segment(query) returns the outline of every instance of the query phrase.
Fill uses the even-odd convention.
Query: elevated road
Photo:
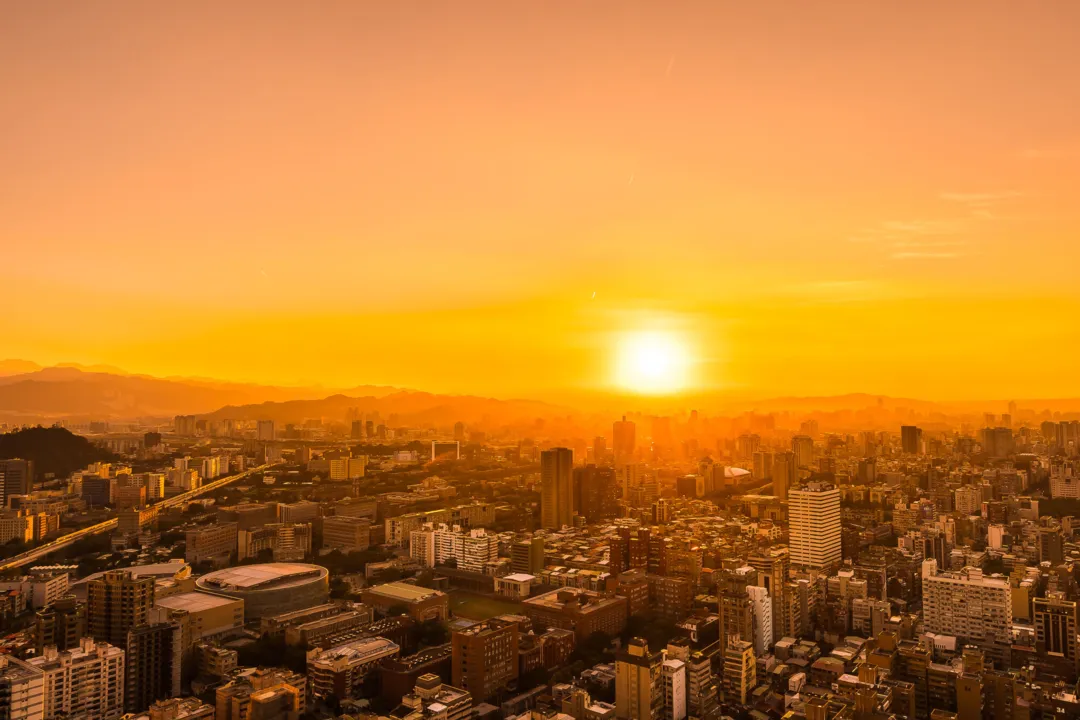
[[[83,538],[110,531],[116,528],[118,523],[116,518],[111,519],[76,531],[49,541],[25,552],[0,562],[0,573],[34,562],[57,550],[64,548]],[[270,465],[264,464],[237,474],[218,479],[194,489],[185,492],[162,501],[153,507],[166,509],[180,505],[204,494],[268,469]]]

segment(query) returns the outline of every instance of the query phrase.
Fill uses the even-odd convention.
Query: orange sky
[[[0,357],[113,364],[133,371],[280,382],[383,383],[446,391],[504,394],[601,386],[609,380],[611,338],[628,328],[676,328],[692,340],[698,385],[754,394],[869,392],[936,398],[1080,395],[1077,268],[1080,241],[1080,2],[999,0],[782,2],[700,1],[434,2],[87,2],[9,2],[0,9],[0,264],[7,306],[0,316]]]

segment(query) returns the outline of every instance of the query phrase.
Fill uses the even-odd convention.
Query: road
[[[114,518],[103,522],[78,530],[45,543],[0,563],[0,573],[22,566],[40,559],[55,551],[68,546],[82,538],[112,530],[117,527],[118,520]],[[184,503],[199,496],[259,472],[263,472],[272,466],[264,464],[237,474],[218,479],[197,488],[169,498],[155,505],[159,509],[167,509]]]

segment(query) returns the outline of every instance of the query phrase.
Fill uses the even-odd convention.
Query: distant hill
[[[339,394],[319,400],[305,400],[265,403],[225,407],[207,415],[208,419],[219,420],[223,419],[252,420],[267,419],[282,423],[299,423],[306,419],[323,417],[344,420],[349,410],[354,408],[365,414],[377,413],[385,418],[395,414],[402,425],[448,425],[458,421],[469,423],[482,423],[487,426],[535,422],[537,418],[568,415],[574,412],[568,408],[533,400],[504,400],[474,396],[440,395],[423,392],[403,391],[379,397],[355,397]]]
[[[15,359],[9,359],[5,360],[0,360],[0,377],[30,373],[42,369],[40,365],[31,361]]]
[[[20,374],[0,376],[0,421],[17,422],[63,419],[126,419],[206,413],[226,405],[322,398],[339,391],[315,387],[282,387],[217,381],[204,379],[156,378],[150,376],[87,371],[79,368],[57,366]],[[358,387],[365,394],[376,396],[397,392],[396,388]]]
[[[38,479],[47,473],[52,473],[59,477],[65,477],[71,473],[97,461],[107,461],[113,458],[112,454],[94,445],[85,438],[74,434],[64,428],[50,427],[34,427],[0,435],[0,459],[22,458],[33,461]]]

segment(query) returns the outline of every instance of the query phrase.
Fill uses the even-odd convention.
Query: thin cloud
[[[905,259],[951,259],[961,257],[962,253],[952,252],[939,252],[917,251],[904,251],[894,253],[890,256],[894,259],[904,260]]]
[[[973,208],[987,208],[1006,200],[1022,197],[1023,193],[1013,190],[994,192],[943,192],[938,196],[943,200],[958,203]]]

